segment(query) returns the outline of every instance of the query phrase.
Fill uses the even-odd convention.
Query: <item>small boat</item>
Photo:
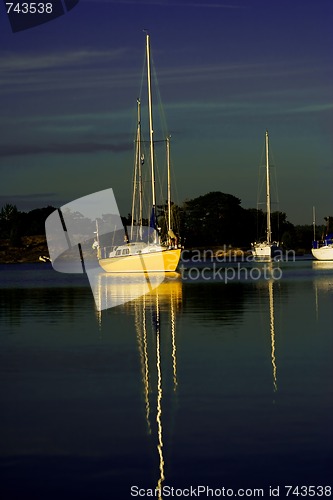
[[[333,233],[329,233],[329,227],[330,217],[326,217],[325,219],[327,223],[326,232],[325,237],[321,240],[316,240],[315,229],[315,215],[314,218],[314,240],[312,244],[312,254],[317,260],[324,261],[333,261]]]
[[[252,255],[255,259],[262,260],[270,260],[276,254],[281,253],[278,242],[272,241],[271,220],[271,206],[270,183],[270,176],[269,153],[269,137],[268,132],[266,129],[265,142],[266,168],[266,240],[252,243],[251,248]]]
[[[312,249],[312,253],[314,257],[318,260],[323,261],[333,261],[333,240],[332,242],[333,235],[331,234],[329,239],[324,240],[323,244],[320,244],[320,242],[314,242],[314,244],[321,245],[317,247],[317,248],[313,247]]]
[[[97,239],[95,245],[99,264],[103,270],[110,273],[174,272],[178,265],[181,253],[181,246],[172,226],[171,180],[170,173],[170,137],[166,137],[167,179],[168,183],[167,194],[167,215],[166,234],[162,242],[160,229],[157,222],[157,207],[155,181],[156,177],[155,168],[155,156],[153,134],[153,110],[151,80],[151,69],[150,36],[146,33],[146,56],[149,132],[150,180],[150,188],[151,206],[149,227],[143,224],[144,219],[142,211],[144,186],[148,184],[143,181],[144,154],[141,150],[141,146],[144,142],[141,138],[141,100],[137,99],[137,126],[134,179],[133,183],[132,216],[131,226],[125,229],[125,240],[120,244],[105,246],[98,239],[98,226],[96,230]],[[135,209],[138,216],[134,217]]]

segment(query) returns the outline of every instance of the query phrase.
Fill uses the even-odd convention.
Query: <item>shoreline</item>
[[[41,262],[39,258],[40,256],[44,256],[48,257],[49,255],[46,239],[45,235],[34,235],[30,236],[26,236],[22,237],[20,246],[12,246],[9,239],[4,239],[0,240],[0,264],[34,263]]]
[[[0,240],[0,264],[36,263],[44,262],[39,257],[44,257],[49,258],[49,252],[45,235],[33,235],[22,237],[20,246],[11,245],[9,239],[4,239]],[[200,255],[200,256],[204,255],[208,252],[211,252],[213,258],[222,258],[235,260],[250,255],[250,251],[237,248],[222,246],[213,246],[210,250],[203,247],[196,247],[185,249],[189,258]],[[294,255],[305,258],[309,255],[304,248],[302,251],[296,251]]]

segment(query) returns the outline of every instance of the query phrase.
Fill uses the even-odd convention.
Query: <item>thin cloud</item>
[[[322,112],[331,111],[333,108],[333,103],[324,103],[320,104],[310,104],[290,109],[290,113],[296,113],[294,114],[303,113],[318,113]]]
[[[193,81],[213,80],[216,81],[216,78],[227,80],[238,78],[240,80],[244,78],[285,77],[289,78],[292,76],[301,76],[309,74],[313,75],[317,72],[322,72],[327,66],[321,66],[312,61],[302,61],[297,64],[293,62],[289,64],[282,62],[273,62],[269,63],[265,62],[240,62],[228,64],[222,63],[220,64],[200,65],[185,67],[166,68],[159,71],[159,81],[164,81],[179,82],[188,80]]]
[[[94,62],[94,64],[111,60],[121,60],[128,49],[124,48],[119,48],[114,50],[104,51],[88,50],[90,49],[48,54],[27,54],[19,55],[8,52],[3,52],[0,59],[0,72],[23,71],[35,71],[49,69],[55,69],[63,67],[69,67],[86,65]]]
[[[139,69],[135,71],[125,68],[120,71],[113,68],[105,63],[107,56],[112,57],[111,53],[95,52],[85,51],[79,54],[65,54],[63,67],[53,71],[62,62],[62,56],[58,55],[50,58],[44,67],[44,56],[32,58],[27,62],[21,58],[11,62],[0,61],[0,83],[2,87],[2,93],[25,92],[48,92],[56,89],[57,91],[93,89],[119,89],[137,87],[136,83],[139,79]],[[159,69],[159,83],[164,85],[168,84],[179,85],[196,82],[211,82],[236,79],[240,82],[247,78],[288,78],[323,72],[325,68],[314,61],[301,61],[297,64],[254,62],[239,62],[230,64],[200,64],[193,66],[170,67]],[[24,71],[24,78],[18,78],[18,72],[22,76]],[[123,53],[123,49],[119,49],[118,54]],[[93,61],[94,65],[89,65],[89,60]],[[116,57],[114,51],[112,56]]]
[[[51,154],[88,154],[105,151],[110,151],[116,153],[132,150],[132,145],[130,142],[126,143],[118,143],[114,144],[93,142],[84,142],[80,143],[60,144],[51,144],[39,145],[27,144],[4,145],[0,147],[0,157],[26,156],[30,155]]]
[[[15,198],[16,200],[23,201],[28,201],[32,199],[34,200],[46,198],[54,198],[58,196],[57,193],[53,192],[45,192],[43,193],[20,194],[12,194],[14,195],[0,194],[0,196],[1,200],[5,200],[7,199],[9,200]]]
[[[109,89],[132,87],[139,78],[139,70],[123,69],[116,68],[110,61],[124,60],[124,54],[127,49],[119,49],[118,51],[102,52],[85,51],[80,53],[60,54],[49,56],[27,56],[27,61],[24,56],[6,56],[0,60],[0,82],[2,95],[23,92],[41,92],[46,93],[54,90],[61,91],[71,90],[98,89],[102,88]]]
[[[25,116],[20,118],[14,117],[13,120],[16,123],[27,123],[41,125],[45,129],[57,129],[62,131],[67,130],[71,132],[76,131],[80,132],[83,131],[88,131],[92,129],[94,123],[105,122],[110,122],[117,121],[121,119],[127,119],[129,115],[133,115],[133,109],[129,110],[120,110],[114,112],[96,113],[65,114],[48,116],[43,115]]]
[[[258,115],[276,115],[311,114],[331,111],[333,108],[333,103],[315,103],[307,104],[296,107],[291,107],[289,101],[284,102],[278,101],[260,101],[251,99],[248,95],[247,98],[233,101],[212,101],[208,102],[192,101],[175,103],[168,106],[168,109],[175,111],[190,112],[202,117],[204,114],[216,116],[221,113],[230,116],[234,116],[247,115],[254,112]]]

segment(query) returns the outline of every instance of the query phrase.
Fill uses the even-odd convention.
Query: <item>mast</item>
[[[170,230],[171,232],[171,185],[170,164],[170,136],[167,136],[166,140],[167,154],[167,195],[168,215],[168,219],[167,223],[168,227],[168,234]]]
[[[131,231],[130,238],[132,241],[133,235],[133,230],[135,218],[135,211],[136,197],[137,183],[139,186],[139,223],[140,229],[142,226],[142,181],[141,160],[142,162],[141,153],[141,103],[139,97],[137,100],[137,124],[136,145],[135,162],[135,166],[133,184],[132,210],[131,227]]]
[[[269,161],[269,139],[268,132],[266,129],[266,201],[267,223],[267,243],[270,244],[271,242],[271,212],[270,191],[270,182]]]
[[[315,206],[313,206],[313,241],[317,240],[316,239],[316,219],[315,210]]]
[[[148,94],[148,101],[149,123],[150,145],[151,174],[152,196],[152,209],[154,212],[154,220],[156,216],[155,214],[156,204],[155,181],[154,153],[153,130],[153,123],[152,102],[151,79],[151,64],[150,59],[151,61],[150,50],[150,37],[148,33],[146,35],[146,41],[147,63],[147,72]]]
[[[100,259],[101,257],[100,241],[99,238],[99,230],[98,221],[96,218],[96,228],[95,235],[96,233],[97,250],[97,258]]]
[[[143,201],[142,203],[143,197],[142,172],[142,166],[144,162],[144,157],[141,151],[141,103],[140,99],[137,100],[138,108],[138,114],[137,147],[137,156],[138,174],[139,180],[138,178],[139,188],[139,216],[140,236],[142,236],[142,221]]]

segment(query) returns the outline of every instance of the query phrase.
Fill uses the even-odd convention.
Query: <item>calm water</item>
[[[202,486],[213,488],[263,488],[268,499],[269,486],[280,486],[280,497],[284,497],[283,485],[331,485],[333,456],[332,308],[333,302],[333,265],[322,265],[308,261],[281,263],[282,279],[258,279],[214,280],[186,271],[182,280],[170,280],[146,296],[98,313],[86,277],[56,273],[49,265],[0,266],[1,333],[0,368],[1,401],[0,424],[1,499],[131,499],[131,487],[152,488],[167,486],[181,489]]]

